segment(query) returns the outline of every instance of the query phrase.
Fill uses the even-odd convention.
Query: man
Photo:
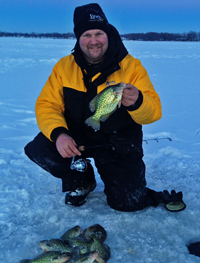
[[[72,157],[76,157],[76,161],[82,158],[92,157],[105,186],[105,192],[108,204],[113,208],[122,211],[134,211],[142,209],[148,206],[155,206],[159,203],[168,203],[174,201],[182,201],[182,193],[175,192],[171,195],[167,192],[156,192],[146,188],[145,167],[143,160],[142,137],[142,124],[148,124],[161,119],[161,106],[159,96],[155,91],[146,71],[138,59],[133,58],[127,51],[121,40],[118,32],[108,21],[100,6],[96,4],[89,4],[75,8],[74,16],[74,30],[77,40],[73,53],[59,60],[55,66],[36,103],[36,114],[38,125],[41,131],[32,142],[25,147],[25,151],[29,158],[54,176],[62,179],[62,191],[66,192],[65,203],[70,205],[79,206],[84,204],[89,193],[95,189],[96,185],[93,168],[89,162],[83,173],[71,166]],[[93,114],[90,110],[89,104],[92,99],[109,85],[114,85],[122,82],[126,83],[121,102],[122,106],[115,111],[105,122],[101,122],[100,130],[96,131],[85,124],[85,120]],[[77,146],[85,145],[85,151],[81,152]]]

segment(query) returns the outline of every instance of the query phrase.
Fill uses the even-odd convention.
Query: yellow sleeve
[[[162,117],[162,110],[160,99],[156,91],[155,90],[146,70],[138,59],[136,59],[134,72],[131,77],[130,82],[133,85],[142,92],[143,97],[143,101],[140,107],[137,109],[133,111],[128,111],[131,116],[135,122],[142,125],[152,123],[158,120]]]
[[[63,86],[62,79],[59,73],[59,61],[54,67],[52,72],[40,94],[36,102],[35,110],[36,114],[36,117],[39,128],[44,135],[49,139],[51,140],[50,136],[52,131],[56,128],[59,127],[63,127],[68,129],[67,124],[64,117],[64,105],[63,90]]]

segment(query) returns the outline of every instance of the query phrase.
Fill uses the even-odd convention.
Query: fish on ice
[[[29,259],[25,259],[20,261],[20,263],[63,263],[67,261],[71,258],[71,253],[70,255],[67,253],[63,253],[59,251],[51,251],[42,254],[31,260]]]

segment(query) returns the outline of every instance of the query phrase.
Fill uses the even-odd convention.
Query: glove
[[[162,192],[157,192],[153,190],[149,190],[151,191],[151,195],[154,200],[159,204],[160,203],[164,203],[167,210],[172,212],[176,212],[184,210],[186,207],[186,206],[182,199],[183,197],[183,196],[182,192],[175,193],[177,192],[174,190],[171,191],[171,195],[167,190],[165,190]]]
[[[177,191],[173,190],[171,192],[171,196],[167,190],[164,190],[163,192],[165,196],[164,201],[165,207],[168,211],[175,212],[181,211],[185,209],[186,208],[186,204],[182,201],[183,195],[181,191],[177,193],[175,192]]]

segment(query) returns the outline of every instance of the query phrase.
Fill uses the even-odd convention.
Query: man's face
[[[93,30],[88,30],[83,33],[80,37],[79,42],[80,47],[88,63],[95,64],[102,62],[103,61],[105,57],[105,53],[108,47],[108,39],[107,34],[103,31],[99,29],[91,29]]]

